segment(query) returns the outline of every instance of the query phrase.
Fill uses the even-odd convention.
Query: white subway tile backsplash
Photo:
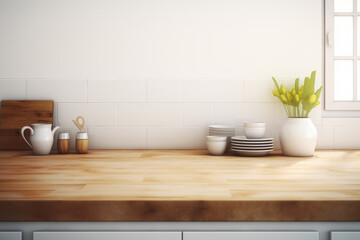
[[[212,124],[213,124],[214,112],[214,106],[213,104],[205,103],[184,103],[182,109],[182,118],[183,116],[182,122],[183,126],[206,126]]]
[[[235,128],[235,132],[236,136],[244,136],[245,135],[243,126],[241,125],[242,126],[238,126]]]
[[[77,129],[71,121],[78,116],[84,116],[89,131],[91,148],[113,149],[143,149],[147,148],[156,149],[196,149],[206,148],[205,137],[208,133],[208,124],[226,124],[237,125],[237,134],[243,134],[242,123],[248,121],[265,121],[267,125],[266,135],[274,137],[275,148],[280,149],[279,134],[282,123],[286,118],[282,104],[278,103],[271,94],[271,83],[253,80],[225,80],[187,79],[168,79],[99,80],[39,79],[0,79],[0,100],[7,99],[50,99],[55,101],[54,108],[54,125],[62,126],[59,131],[69,131],[72,139],[71,145],[74,149]],[[360,149],[360,122],[358,118],[321,118],[321,108],[317,107],[311,113],[312,122],[317,126],[318,136],[317,149]],[[263,87],[263,82],[267,87]]]
[[[287,118],[286,112],[282,103],[277,103],[274,105],[275,111],[275,125],[278,126],[282,126],[282,125]]]
[[[26,100],[26,80],[24,79],[0,79],[0,101],[3,100]]]
[[[151,149],[206,149],[206,141],[205,139],[208,134],[208,128],[203,128],[205,127],[200,128],[188,127],[180,128],[182,127],[151,127],[147,129],[148,133],[148,148]]]
[[[360,127],[360,118],[322,118],[322,123],[324,126],[335,127],[340,127],[344,126],[351,127]]]
[[[120,128],[104,127],[100,128],[96,127],[91,127],[88,129],[89,139],[89,148],[92,149],[146,149],[147,147],[146,140],[147,142],[146,135],[146,127],[138,128]]]
[[[73,126],[74,124],[71,120],[75,120],[77,116],[83,116],[86,122],[86,126],[116,126],[116,103],[58,103],[58,124],[62,126]]]
[[[327,127],[319,125],[317,127],[316,125],[318,138],[317,140],[316,149],[333,149],[334,147],[334,129],[331,127]]]
[[[191,80],[183,80],[183,101],[186,102],[243,102],[243,81],[238,79],[239,80],[225,80],[227,79],[220,80],[193,79]]]
[[[168,80],[166,79],[148,79],[147,84],[147,101],[150,102],[181,102],[182,100],[182,82],[181,80],[173,79]]]
[[[229,124],[237,126],[241,126],[245,122],[251,121],[258,122],[266,122],[267,127],[272,127],[275,122],[275,115],[276,105],[272,103],[215,103],[215,124]]]
[[[58,103],[54,103],[53,108],[53,125],[56,126],[58,125]]]
[[[66,79],[29,79],[27,82],[27,100],[52,100],[56,102],[86,102],[87,98],[87,92],[86,88],[87,84],[86,80],[80,80],[74,79],[76,80]]]
[[[88,101],[91,102],[146,102],[146,79],[132,79],[128,80],[88,80]]]
[[[334,149],[360,149],[360,127],[335,127],[334,130]]]
[[[245,80],[244,83],[244,102],[268,102],[272,103],[280,100],[274,96],[273,97],[272,90],[276,88],[275,87],[274,82],[270,79],[268,79],[263,81],[255,80]]]
[[[181,126],[181,103],[119,103],[117,107],[118,123],[119,126]]]
[[[322,123],[321,116],[321,112],[322,106],[319,105],[319,106],[313,109],[309,114],[309,116],[314,124],[316,125],[320,125]]]
[[[277,150],[281,150],[280,137],[280,131],[281,127],[277,126],[274,126],[272,130],[273,130],[272,135],[271,135],[274,139],[274,149]]]

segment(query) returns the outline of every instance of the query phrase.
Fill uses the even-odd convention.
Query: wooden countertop
[[[298,158],[286,157],[275,154],[267,157],[257,158],[233,156],[210,157],[204,150],[94,150],[85,155],[70,154],[65,155],[33,156],[30,152],[0,151],[0,221],[360,221],[360,151],[317,151],[314,157]]]

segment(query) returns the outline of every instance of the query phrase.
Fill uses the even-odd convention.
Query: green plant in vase
[[[313,71],[309,77],[305,77],[304,84],[299,88],[299,77],[295,81],[294,87],[290,90],[286,89],[283,84],[279,85],[274,77],[272,77],[276,87],[273,91],[273,95],[277,97],[283,103],[286,113],[289,118],[307,118],[312,109],[319,105],[321,101],[319,101],[322,89],[322,85],[315,93],[315,85],[316,71]]]

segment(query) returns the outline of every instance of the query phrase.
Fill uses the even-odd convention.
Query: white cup
[[[245,136],[250,139],[260,139],[264,137],[266,128],[265,126],[266,126],[264,122],[247,122],[249,123],[244,123],[244,128]]]
[[[207,142],[223,142],[227,141],[227,136],[207,136],[206,139],[207,137]]]
[[[219,142],[207,142],[207,144],[208,150],[211,155],[219,156],[224,154],[226,150],[227,142],[228,141],[223,141]]]

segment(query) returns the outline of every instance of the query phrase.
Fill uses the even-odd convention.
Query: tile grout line
[[[86,101],[88,104],[89,100],[89,81],[90,80],[86,79]]]
[[[160,101],[156,102],[136,101],[131,101],[133,102],[127,101],[88,101],[90,102],[82,101],[68,101],[70,102],[64,101],[57,101],[57,103],[96,103],[100,104],[115,103],[113,104],[121,103],[132,104],[132,103],[136,104],[143,103],[151,103],[158,104],[167,103],[172,104],[181,103],[183,102],[181,101],[176,102],[174,101]],[[190,104],[274,104],[271,102],[239,102],[241,101],[233,102],[226,102],[220,101],[222,102],[206,101],[195,101],[193,102],[184,102],[182,103]]]
[[[333,144],[332,149],[335,149],[335,127],[332,127],[332,144],[333,142],[332,146]]]
[[[57,120],[56,124],[58,125],[59,123],[59,105],[57,102],[56,115],[56,120]]]
[[[183,127],[183,103],[181,103],[180,106],[180,125],[182,129]]]
[[[241,99],[242,97],[242,102],[245,102],[245,91],[246,93],[245,89],[246,83],[245,85],[245,80],[242,80],[243,89],[242,90],[242,95]]]
[[[28,98],[28,79],[25,80],[26,90],[26,100],[30,100]]]
[[[183,115],[184,117],[183,111],[184,107],[183,94],[183,89],[184,81],[182,77],[181,80],[181,108],[180,106],[181,110],[181,115],[180,113],[181,117],[181,122],[180,120],[181,128],[185,127],[183,125]]]
[[[115,113],[116,113],[115,117],[116,121],[116,128],[118,128],[118,102],[115,107]]]
[[[148,97],[149,94],[147,93],[149,92],[148,85],[148,78],[146,78],[146,102],[147,104],[149,100]]]
[[[214,102],[212,107],[213,109],[213,113],[212,116],[213,114],[212,119],[212,124],[215,124],[215,104]]]
[[[145,127],[146,133],[146,149],[149,150],[148,137],[148,126]]]

